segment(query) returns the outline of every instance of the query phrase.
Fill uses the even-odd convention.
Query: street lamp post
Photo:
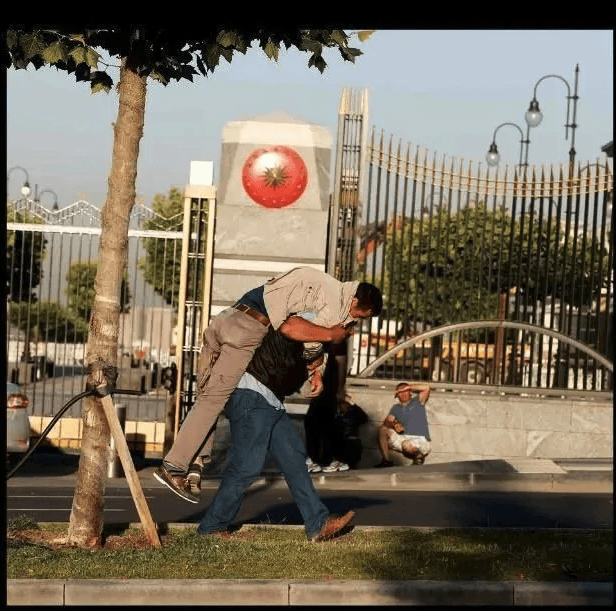
[[[30,195],[31,191],[29,181],[29,176],[27,170],[24,168],[19,166],[15,166],[9,169],[7,173],[7,199],[9,192],[9,185],[10,175],[12,171],[18,169],[24,172],[26,179],[20,191],[21,195],[26,198]]]
[[[47,189],[43,189],[35,198],[36,203],[40,203],[40,198],[42,194],[47,192],[51,193],[54,197],[53,211],[56,212],[59,210],[58,201],[58,197],[56,193],[52,189],[46,188]]]
[[[533,96],[528,109],[525,114],[525,119],[529,127],[536,127],[542,122],[543,115],[540,109],[536,94],[538,85],[544,80],[548,78],[557,78],[564,82],[567,88],[567,115],[565,127],[566,131],[565,138],[568,140],[569,128],[571,128],[572,139],[571,140],[571,148],[569,152],[569,169],[570,175],[572,174],[576,154],[575,147],[575,130],[577,127],[576,121],[578,93],[579,65],[576,65],[575,71],[574,90],[573,96],[571,90],[569,83],[561,76],[552,74],[541,77],[534,86]],[[573,112],[572,121],[570,124],[570,114],[571,100],[573,100]]]
[[[522,129],[515,123],[506,122],[499,125],[494,131],[492,143],[486,156],[486,160],[489,166],[497,166],[500,160],[500,155],[496,143],[496,135],[499,129],[504,126],[512,126],[518,129],[521,135],[520,146],[520,152],[519,167],[526,167],[528,163],[529,134],[530,126],[527,127],[526,139],[524,139],[524,135]]]

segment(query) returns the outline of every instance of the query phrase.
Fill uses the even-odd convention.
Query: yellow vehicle
[[[500,365],[495,364],[496,346],[492,343],[445,341],[442,346],[441,357],[441,371],[446,370],[446,380],[455,381],[472,384],[480,384],[490,381],[494,381],[495,365],[502,370],[502,359]],[[515,374],[519,374],[522,370],[524,365],[530,363],[530,346],[524,346],[524,353],[520,344],[515,346],[515,358],[512,358],[514,346],[510,344],[504,344],[504,357],[505,365],[503,382],[511,381]]]
[[[395,369],[400,370],[403,376],[413,375],[415,378],[438,381],[452,381],[473,384],[482,384],[493,380],[495,372],[495,360],[496,347],[494,343],[469,342],[449,340],[441,338],[435,342],[433,337],[413,347],[399,350],[389,359],[388,363],[381,366],[377,371],[376,377],[388,376]],[[524,365],[530,363],[530,347],[525,345],[522,357],[522,345],[515,346],[516,358],[512,359],[513,346],[505,343],[504,350],[505,368],[503,382],[511,381],[512,373],[517,374],[521,372]],[[403,342],[392,337],[371,335],[370,342],[377,356]],[[441,344],[440,353],[436,351]],[[515,365],[511,371],[512,360]]]

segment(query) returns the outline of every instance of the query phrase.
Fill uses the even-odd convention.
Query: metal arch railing
[[[357,374],[357,378],[370,378],[376,370],[398,352],[433,337],[454,331],[487,328],[503,328],[520,330],[547,335],[584,352],[607,368],[613,374],[613,364],[605,356],[583,343],[552,329],[532,324],[503,320],[483,320],[460,323],[445,324],[407,339],[390,348]]]

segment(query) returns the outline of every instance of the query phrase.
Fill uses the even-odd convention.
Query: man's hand
[[[315,368],[309,379],[310,384],[311,388],[311,392],[302,396],[308,398],[312,398],[318,396],[322,392],[323,388],[323,384],[321,372]]]
[[[341,343],[354,333],[354,324],[350,324],[345,326],[339,324],[328,328],[331,333],[332,337],[330,341],[335,344]]]
[[[388,415],[383,422],[383,425],[387,428],[392,429],[399,434],[402,434],[404,431],[403,425],[392,416]]]

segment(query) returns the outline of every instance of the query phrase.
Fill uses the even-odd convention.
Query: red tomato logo
[[[247,194],[258,204],[268,208],[281,208],[291,205],[304,193],[308,179],[308,174],[306,166],[300,155],[290,147],[284,146],[266,146],[256,150],[249,155],[244,164],[242,172],[242,183]]]

